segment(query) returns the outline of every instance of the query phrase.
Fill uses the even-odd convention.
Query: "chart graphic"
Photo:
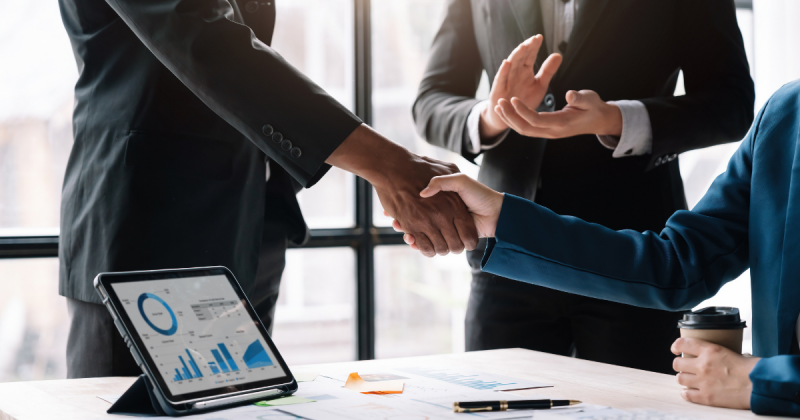
[[[176,375],[173,380],[178,381],[203,377],[202,373],[194,358],[188,349],[185,349],[192,371],[189,370],[186,363],[183,358],[183,356],[178,356],[180,361],[183,366],[182,371],[184,372],[179,371],[179,369],[175,368]],[[193,376],[192,372],[195,374]]]
[[[154,330],[159,333],[166,336],[170,336],[176,333],[178,326],[176,316],[168,304],[160,297],[151,293],[142,293],[138,299],[138,309],[145,322]],[[168,329],[163,329],[156,326],[148,317],[145,313],[144,307],[144,303],[148,298],[156,301],[163,305],[169,314],[170,315],[172,324]]]
[[[215,349],[212,349],[211,352],[217,362],[217,363],[224,373],[232,371],[238,371],[239,369],[233,358],[224,343],[218,343],[217,346],[219,350]]]
[[[273,363],[260,341],[256,340],[248,346],[244,354],[243,360],[249,369],[255,369],[253,368],[272,366]]]

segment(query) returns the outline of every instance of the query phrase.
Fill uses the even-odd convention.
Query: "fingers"
[[[517,98],[512,98],[510,102],[516,113],[530,125],[539,128],[544,128],[561,127],[569,124],[571,119],[568,114],[562,111],[548,112],[538,112],[529,108],[524,102]]]
[[[418,249],[424,256],[428,257],[432,257],[436,255],[436,251],[433,244],[427,236],[424,233],[418,232],[413,233],[413,238],[416,238],[414,243],[418,248]]]
[[[536,35],[528,39],[528,50],[524,58],[524,66],[533,69],[536,60],[540,49],[543,42],[543,35]]]
[[[533,74],[533,65],[542,42],[542,38],[541,35],[537,35],[526,40],[513,50],[508,59],[511,63],[511,69],[512,74],[515,74],[523,72]]]
[[[704,348],[707,348],[715,345],[706,341],[694,338],[687,338],[681,337],[676,340],[671,347],[672,352],[677,355],[683,353],[695,356],[698,356]]]
[[[415,243],[415,237],[411,234],[404,234],[403,237],[404,242],[409,245],[414,245]]]
[[[681,372],[676,375],[677,382],[681,385],[688,388],[697,389],[701,389],[701,380],[699,376],[695,374],[691,373]]]
[[[454,220],[454,224],[462,241],[467,251],[471,251],[477,248],[479,234],[474,221],[470,218],[465,220],[463,217],[456,217]]]
[[[492,94],[495,94],[499,96],[503,95],[507,92],[508,88],[509,74],[511,66],[511,63],[504,59],[495,77],[492,86]]]
[[[459,192],[461,188],[467,180],[468,176],[464,174],[454,174],[452,175],[441,176],[431,179],[427,187],[420,192],[420,197],[427,198],[434,196],[440,191]]]
[[[698,359],[694,358],[690,358],[676,357],[673,362],[673,369],[677,372],[697,373],[696,364],[698,363]]]
[[[504,121],[513,129],[518,132],[526,135],[534,128],[525,119],[520,116],[508,100],[503,99],[498,102],[499,114]]]
[[[404,232],[401,225],[398,220],[393,220],[392,223],[392,228],[397,232]]]
[[[427,233],[428,238],[432,244],[434,251],[434,255],[431,255],[431,257],[437,254],[443,256],[447,255],[449,252],[449,247],[447,241],[444,237],[442,231],[436,231],[434,230]],[[428,256],[428,255],[424,253],[422,254]]]
[[[452,224],[449,229],[443,229],[441,233],[446,242],[449,253],[455,254],[459,254],[463,252],[465,247],[464,243],[461,241],[460,236],[455,224]],[[445,255],[448,253],[446,252],[439,255]]]
[[[554,53],[549,56],[544,62],[541,67],[536,77],[544,86],[548,86],[553,77],[556,73],[560,66],[564,58],[558,53]]]
[[[681,397],[687,401],[697,404],[706,405],[716,405],[710,395],[707,393],[697,389],[685,389],[681,391]]]
[[[600,97],[596,92],[589,90],[585,90],[577,91],[571,90],[567,92],[566,97],[567,103],[570,105],[581,109],[585,109],[593,105],[594,102],[601,101]]]

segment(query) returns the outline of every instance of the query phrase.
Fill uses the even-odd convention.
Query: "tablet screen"
[[[157,370],[172,395],[177,395],[209,390],[217,388],[242,385],[287,376],[263,335],[257,322],[252,319],[237,293],[224,274],[204,276],[114,283],[110,285],[135,330],[130,333],[137,334],[153,362],[152,371]]]

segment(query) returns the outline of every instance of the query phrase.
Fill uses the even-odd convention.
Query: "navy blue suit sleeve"
[[[763,359],[758,362],[749,376],[754,386],[751,395],[751,409],[755,414],[770,415],[785,415],[800,416],[800,357],[796,356],[781,355]]]
[[[496,238],[489,243],[482,262],[483,270],[490,273],[566,292],[644,307],[671,310],[688,310],[715,294],[725,283],[739,276],[749,265],[748,230],[753,144],[758,132],[758,123],[763,113],[763,109],[750,132],[730,161],[726,172],[718,177],[704,197],[692,211],[678,211],[669,219],[662,233],[625,230],[616,231],[572,217],[560,216],[532,202],[506,194],[496,230]]]

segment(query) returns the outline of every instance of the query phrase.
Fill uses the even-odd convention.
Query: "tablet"
[[[284,385],[294,385],[283,389],[289,393],[296,389],[296,384],[288,368],[231,272],[223,267],[100,274],[95,280],[95,285],[115,319],[115,323],[127,342],[137,362],[170,404],[184,404],[196,401],[228,397],[239,394],[261,391]]]

